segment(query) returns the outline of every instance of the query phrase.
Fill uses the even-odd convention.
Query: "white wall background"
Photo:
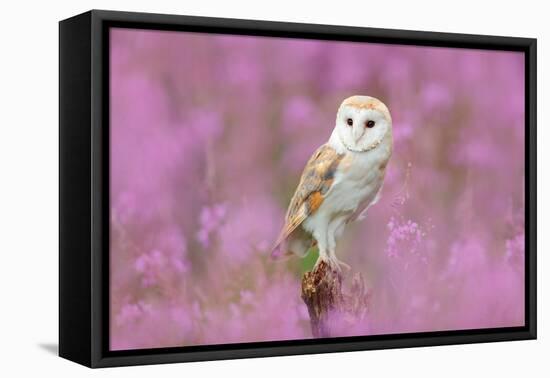
[[[511,1],[488,2],[464,0],[451,2],[418,0],[356,1],[347,0],[317,1],[280,0],[269,2],[238,0],[153,1],[84,0],[76,2],[38,2],[10,1],[4,3],[0,25],[0,178],[0,375],[4,377],[31,376],[81,377],[86,376],[180,377],[201,376],[277,377],[298,375],[315,377],[354,376],[371,377],[386,376],[458,377],[467,376],[549,376],[550,327],[548,321],[550,301],[547,296],[550,279],[544,275],[548,261],[546,252],[550,246],[548,227],[549,200],[543,195],[550,192],[548,164],[550,160],[548,117],[549,94],[550,34],[548,15],[544,1]],[[535,37],[539,39],[538,141],[539,245],[539,341],[530,341],[331,354],[108,369],[92,371],[55,356],[57,340],[58,156],[58,21],[91,8],[348,25],[403,29]]]

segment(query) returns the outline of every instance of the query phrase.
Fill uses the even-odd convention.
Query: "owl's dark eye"
[[[353,124],[353,119],[349,118],[348,117],[347,121],[346,121],[348,126],[352,126]]]
[[[365,124],[367,128],[371,128],[375,126],[375,121],[369,120],[369,121],[365,123],[367,124]]]

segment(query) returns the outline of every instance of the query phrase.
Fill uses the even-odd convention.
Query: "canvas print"
[[[521,52],[184,32],[110,28],[109,41],[110,175],[109,318],[109,346],[112,351],[172,347],[416,333],[421,332],[517,327],[525,325],[525,60]]]

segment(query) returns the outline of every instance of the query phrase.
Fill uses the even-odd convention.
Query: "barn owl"
[[[390,113],[386,105],[376,98],[356,95],[344,100],[337,111],[335,126],[328,141],[317,149],[306,164],[297,188],[291,200],[287,211],[283,228],[272,250],[272,257],[294,254],[303,258],[311,246],[317,244],[319,251],[319,258],[316,263],[323,261],[340,270],[341,265],[349,269],[348,265],[338,260],[336,256],[336,243],[348,223],[365,218],[367,209],[378,201],[383,183],[387,165],[392,153],[392,122]]]

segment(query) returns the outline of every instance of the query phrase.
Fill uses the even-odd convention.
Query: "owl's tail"
[[[292,256],[292,252],[289,251],[280,244],[274,247],[273,246],[270,256],[272,260],[285,260],[289,257]]]
[[[300,257],[304,257],[309,249],[312,245],[311,239],[297,238],[290,237],[278,243],[276,243],[271,252],[271,258],[274,260],[280,260],[285,259],[294,255]]]

